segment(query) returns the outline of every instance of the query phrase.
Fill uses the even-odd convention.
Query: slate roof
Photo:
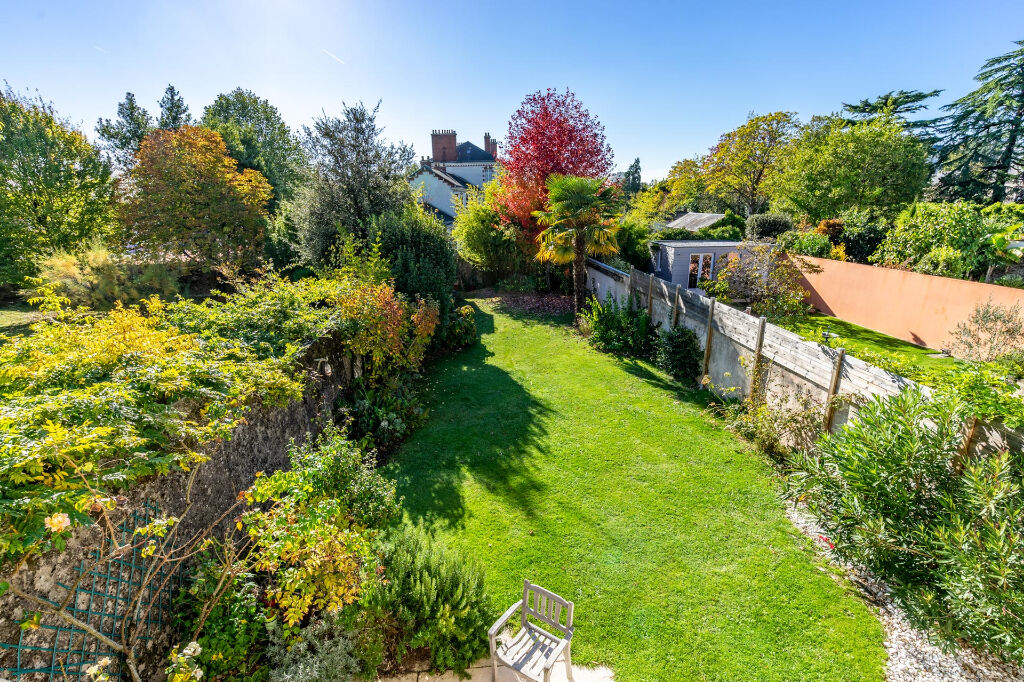
[[[724,214],[691,212],[683,215],[666,224],[666,229],[684,228],[688,230],[695,231],[699,229],[713,224],[726,216]]]
[[[456,150],[456,162],[491,161],[496,161],[493,155],[472,143],[467,141],[457,145]]]
[[[470,182],[458,175],[430,166],[424,165],[415,173],[413,177],[425,172],[431,173],[443,181],[451,186],[466,189],[474,185]]]

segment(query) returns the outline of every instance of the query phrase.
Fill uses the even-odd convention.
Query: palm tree
[[[607,183],[604,179],[552,174],[546,180],[548,194],[545,210],[532,213],[545,228],[538,236],[539,249],[537,255],[538,260],[560,264],[573,263],[574,301],[574,313],[579,316],[585,299],[584,281],[587,255],[613,254],[619,252],[615,236],[618,229],[616,221],[618,205],[617,187]]]

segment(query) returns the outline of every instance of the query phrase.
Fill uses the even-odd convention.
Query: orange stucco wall
[[[820,273],[804,273],[804,285],[810,295],[810,303],[822,312],[865,327],[918,344],[938,349],[948,345],[950,332],[971,314],[978,304],[990,300],[1004,306],[1019,304],[1024,308],[1024,290],[976,282],[927,275],[906,271],[817,258],[805,258],[822,269]]]

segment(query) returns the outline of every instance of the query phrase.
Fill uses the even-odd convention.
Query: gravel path
[[[926,633],[910,624],[904,612],[895,602],[888,587],[881,581],[850,565],[842,562],[833,554],[821,528],[813,517],[804,510],[787,504],[787,515],[797,528],[814,540],[816,547],[834,564],[842,567],[848,579],[858,587],[867,601],[875,607],[886,634],[885,646],[888,653],[886,679],[891,682],[997,682],[1024,681],[1024,669],[1004,663],[991,655],[968,648],[962,648],[954,652],[945,652],[929,640]]]

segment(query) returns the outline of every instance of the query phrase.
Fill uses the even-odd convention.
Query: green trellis
[[[143,588],[142,581],[152,559],[143,558],[141,546],[128,555],[108,559],[90,570],[86,567],[103,555],[99,549],[92,551],[93,562],[83,560],[76,570],[81,577],[66,611],[116,642],[120,636],[121,626],[127,617],[131,629],[143,629],[138,638],[144,641],[150,638],[153,629],[161,629],[172,611],[174,599],[182,584],[180,565],[170,575],[162,566],[154,578]],[[86,679],[86,668],[105,657],[110,657],[113,663],[107,670],[113,680],[120,678],[122,670],[120,657],[83,629],[66,625],[52,625],[43,623],[31,636],[32,642],[49,641],[44,645],[27,642],[29,631],[22,631],[17,644],[0,642],[0,650],[13,651],[17,661],[13,667],[0,665],[0,676],[19,682],[42,680]],[[141,511],[135,511],[118,526],[122,544],[130,543],[136,528],[147,525],[159,515],[159,507],[147,502]],[[126,615],[127,605],[137,596],[140,589],[144,590],[140,609]],[[68,585],[57,583],[61,588],[70,589]],[[48,633],[41,637],[39,631]]]

